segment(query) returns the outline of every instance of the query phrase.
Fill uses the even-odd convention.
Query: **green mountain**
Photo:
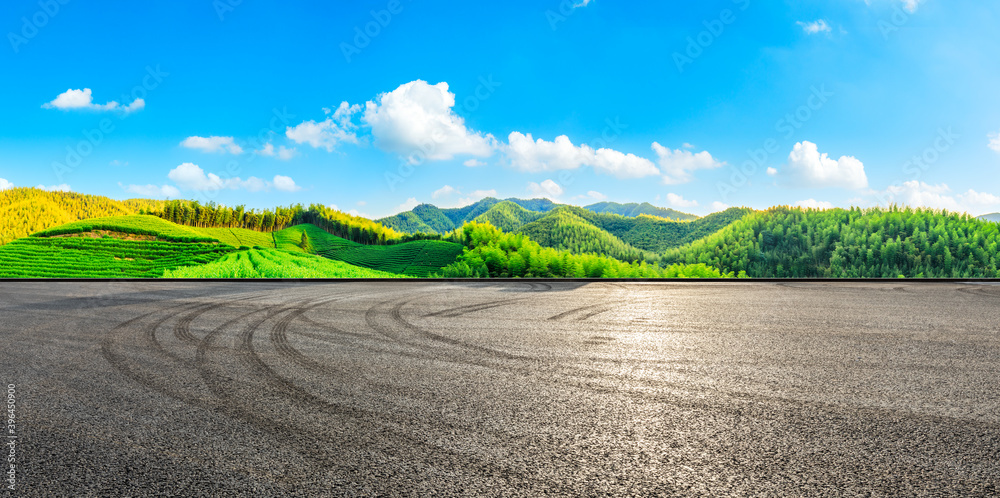
[[[500,229],[506,232],[513,232],[519,229],[526,224],[537,220],[547,214],[539,211],[531,211],[509,200],[505,200],[495,204],[482,214],[472,220],[480,223],[487,222]]]
[[[621,204],[613,202],[600,202],[591,205],[585,206],[585,208],[596,213],[601,213],[616,214],[628,217],[637,217],[644,214],[669,219],[682,221],[698,219],[697,216],[667,208],[662,208],[651,205],[649,202]]]
[[[576,254],[602,254],[623,261],[633,261],[644,259],[643,251],[628,244],[606,231],[599,228],[580,215],[581,212],[588,213],[585,209],[572,206],[560,206],[536,221],[526,224],[515,232],[526,235],[533,241],[544,247],[548,247],[566,251]]]
[[[666,252],[664,263],[703,263],[725,272],[744,272],[751,277],[816,277],[883,278],[908,277],[995,278],[1000,275],[1000,225],[966,215],[929,210],[892,207],[888,210],[855,208],[818,211],[786,207],[777,207],[764,211],[753,212],[713,234],[687,245]]]
[[[524,210],[543,213],[551,210],[558,205],[547,199],[533,199],[527,200],[512,198],[504,200],[489,197],[460,208],[450,208],[442,209],[430,204],[422,204],[409,211],[377,220],[382,225],[400,232],[409,233],[418,233],[444,234],[460,227],[465,223],[486,215],[488,219],[494,217],[498,220],[504,220],[509,217],[526,220],[530,217],[522,213],[518,214],[511,212],[510,203]],[[499,205],[504,213],[492,213],[487,215],[488,211]]]

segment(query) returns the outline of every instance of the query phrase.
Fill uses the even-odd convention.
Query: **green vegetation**
[[[576,254],[598,254],[624,261],[636,261],[646,259],[642,251],[625,243],[609,233],[595,226],[580,216],[582,209],[563,205],[549,213],[537,221],[525,225],[516,232],[527,236],[540,245]],[[622,219],[627,219],[616,215],[609,215]]]
[[[252,249],[229,254],[214,262],[199,266],[191,266],[168,271],[163,276],[167,278],[400,278],[402,275],[362,268],[338,261],[334,261],[311,255],[291,253],[273,249]]]
[[[378,220],[382,224],[395,230],[406,233],[445,234],[459,228],[465,223],[485,216],[481,221],[497,222],[514,230],[517,219],[525,219],[531,217],[509,207],[501,207],[497,213],[487,214],[491,209],[504,203],[513,204],[529,212],[543,213],[551,210],[558,205],[547,199],[533,199],[527,200],[511,198],[504,201],[489,197],[467,206],[456,208],[441,209],[429,204],[422,204],[409,211]]]
[[[366,268],[415,277],[428,277],[455,261],[462,250],[461,244],[438,240],[421,240],[382,246],[362,245],[330,234],[310,224],[302,224],[274,233],[278,248],[286,251],[311,252],[300,247],[305,235],[314,254]]]
[[[667,208],[662,208],[654,206],[646,202],[640,204],[636,203],[621,204],[613,202],[600,202],[590,205],[584,207],[586,209],[596,213],[615,214],[627,217],[637,217],[641,215],[649,215],[672,220],[683,221],[696,220],[697,216]]]
[[[0,278],[131,278],[160,277],[167,270],[184,266],[208,263],[233,250],[226,245],[182,242],[142,241],[105,238],[61,237],[57,238],[37,237],[24,237],[0,247]]]
[[[275,247],[274,237],[272,233],[255,231],[250,229],[234,228],[193,227],[187,227],[188,229],[205,237],[209,237],[234,247],[252,247],[256,246],[272,248]]]
[[[142,209],[153,209],[163,204],[163,201],[146,200],[138,199],[122,201],[113,200],[106,197],[79,194],[71,192],[51,192],[33,188],[12,188],[0,191],[0,245],[42,230],[79,220],[105,216],[113,216],[133,214]]]
[[[525,225],[541,218],[546,213],[535,211],[530,211],[511,201],[501,201],[491,207],[473,220],[479,223],[488,223],[506,232],[511,232],[516,231]]]
[[[269,232],[282,229],[293,221],[296,212],[295,208],[283,208],[279,207],[272,210],[257,211],[252,209],[247,211],[243,205],[232,207],[219,205],[213,202],[203,205],[197,201],[174,200],[164,203],[161,209],[154,209],[148,210],[143,214],[149,214],[177,224],[196,227],[237,228]]]
[[[522,234],[507,234],[488,224],[471,222],[462,227],[467,246],[457,262],[445,268],[440,274],[445,277],[528,277],[621,278],[701,278],[722,277],[720,272],[703,264],[675,265],[664,268],[644,263],[625,263],[611,258],[593,255],[578,255],[541,246]]]
[[[698,239],[711,235],[753,211],[747,208],[730,208],[724,211],[716,213],[691,221],[675,221],[644,214],[631,218],[614,215],[592,215],[586,218],[590,223],[622,240],[626,243],[647,252],[660,253],[693,242]]]
[[[50,237],[101,231],[115,232],[135,236],[145,236],[154,237],[158,240],[178,242],[199,242],[216,243],[218,240],[196,230],[169,222],[154,216],[144,215],[123,216],[96,218],[70,223],[33,234],[32,237]]]
[[[909,208],[808,210],[799,208],[778,207],[752,213],[714,234],[683,247],[667,251],[664,260],[673,263],[704,263],[728,272],[744,272],[751,277],[948,277],[959,278],[982,277],[997,278],[1000,264],[1000,225],[976,219],[968,215]]]

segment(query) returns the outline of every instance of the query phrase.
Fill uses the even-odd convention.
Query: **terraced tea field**
[[[231,247],[221,244],[127,240],[108,238],[71,238],[27,237],[12,241],[0,248],[0,278],[150,278],[161,277],[166,270],[191,265],[199,265],[213,261],[232,251]]]
[[[416,277],[429,277],[454,261],[462,252],[462,245],[443,241],[415,241],[401,244],[385,246],[366,246],[358,244],[343,246],[324,251],[318,252],[321,256],[346,262],[350,264]]]
[[[167,278],[399,278],[401,275],[354,266],[340,261],[335,261],[317,256],[272,249],[254,249],[229,254],[214,262],[204,265],[181,268],[166,272],[163,276]]]

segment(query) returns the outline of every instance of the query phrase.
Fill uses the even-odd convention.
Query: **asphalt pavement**
[[[5,490],[13,476],[15,496],[543,496],[682,496],[921,495],[998,496],[1000,468],[1000,286],[953,283],[703,283],[469,283],[388,281],[328,283],[170,282],[0,282],[0,370],[8,390],[6,447]]]

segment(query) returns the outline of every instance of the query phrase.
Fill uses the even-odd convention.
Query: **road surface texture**
[[[16,495],[69,496],[622,495],[921,495],[996,496],[1000,488],[1000,286],[950,283],[409,283],[396,281],[364,283],[188,283],[182,282],[0,283],[0,358],[5,382],[16,387]]]

